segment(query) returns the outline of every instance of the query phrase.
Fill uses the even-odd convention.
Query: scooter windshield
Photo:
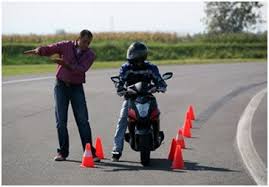
[[[138,112],[141,118],[142,117],[146,117],[147,116],[149,111],[150,103],[146,103],[142,104],[141,103],[137,103],[135,104]]]

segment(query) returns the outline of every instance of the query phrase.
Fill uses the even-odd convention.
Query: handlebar
[[[139,82],[135,84],[124,88],[121,92],[118,92],[118,95],[122,96],[125,95],[133,95],[138,94],[138,92],[142,93],[143,94],[152,94],[158,92],[163,92],[163,93],[167,90],[165,89],[167,88],[158,90],[156,86],[151,84],[149,85],[149,89],[145,91],[142,92],[141,90],[141,86],[142,82]],[[118,76],[112,76],[111,79],[114,84],[117,89],[120,83],[120,77]],[[162,75],[162,80],[164,81],[170,79],[173,75],[173,73],[171,72],[167,72]],[[141,91],[138,91],[139,90]]]
[[[133,85],[132,85],[130,86],[129,86],[123,90],[117,93],[121,96],[132,95],[138,94],[136,93],[138,92],[131,88]],[[144,93],[153,94],[157,92],[159,92],[156,86],[155,86],[151,84],[150,87],[150,89],[146,92]]]

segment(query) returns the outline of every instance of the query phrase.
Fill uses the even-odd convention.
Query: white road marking
[[[261,101],[267,91],[267,87],[255,95],[251,100],[245,109],[238,123],[236,139],[238,148],[244,162],[251,175],[255,181],[258,185],[266,185],[267,183],[267,169],[264,164],[257,152],[254,146],[253,141],[251,135],[251,128],[253,116]]]
[[[37,81],[41,80],[52,79],[56,77],[54,76],[47,76],[49,77],[44,77],[34,78],[24,79],[14,80],[6,81],[2,82],[3,85],[8,84],[20,83],[24,82]]]

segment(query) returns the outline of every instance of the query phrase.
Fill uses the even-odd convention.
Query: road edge
[[[251,130],[252,120],[255,113],[262,99],[267,91],[267,88],[265,88],[260,91],[251,99],[240,118],[239,122],[238,122],[236,138],[237,146],[244,163],[248,170],[250,174],[258,185],[266,185],[267,183],[267,169],[262,161],[255,148],[253,142],[251,135]]]

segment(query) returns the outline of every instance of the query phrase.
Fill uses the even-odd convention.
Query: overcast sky
[[[205,25],[200,21],[204,16],[204,2],[200,1],[172,2],[151,2],[105,2],[69,2],[18,2],[14,1],[10,2],[4,1],[2,4],[2,30],[3,34],[13,34],[11,33],[26,34],[32,33],[41,34],[54,34],[59,29],[63,29],[67,32],[78,32],[83,29],[86,28],[94,32],[105,31],[149,31],[154,32],[158,31],[165,32],[175,32],[183,34],[189,33],[191,34],[203,32],[205,31]],[[266,11],[267,5],[262,10],[264,20],[267,15]],[[258,30],[262,31],[266,29],[266,25],[258,26]]]

